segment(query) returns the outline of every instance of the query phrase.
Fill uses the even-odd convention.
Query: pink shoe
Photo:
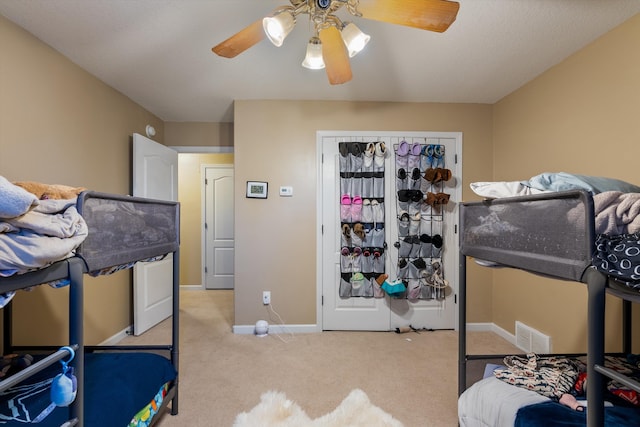
[[[341,222],[351,222],[351,199],[349,195],[348,194],[344,194],[341,198],[340,217]]]

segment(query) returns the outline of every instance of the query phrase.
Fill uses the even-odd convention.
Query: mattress
[[[587,420],[586,412],[574,410],[534,391],[512,385],[497,378],[485,369],[485,378],[475,383],[461,394],[458,401],[458,411],[460,427],[516,426],[521,427],[547,427],[552,419],[553,425],[571,427],[586,426]],[[637,426],[640,418],[640,410],[637,393],[621,384],[612,380],[607,383],[607,391],[605,395],[606,405],[604,413],[605,426]],[[635,378],[640,377],[640,370],[630,363],[636,363],[634,355],[629,359],[610,356],[606,356],[606,366],[622,374]],[[586,381],[583,376],[574,387],[572,392],[584,407],[587,403],[584,399],[584,389]],[[579,358],[580,363],[584,363],[584,358]],[[581,375],[585,375],[583,366]]]
[[[147,422],[161,403],[167,387],[178,376],[169,359],[157,354],[131,352],[85,353],[85,380],[84,425],[94,427],[129,426],[137,414]],[[0,426],[23,426],[40,415],[51,403],[49,386],[53,378],[61,372],[61,366],[57,363],[0,394]],[[37,425],[44,426],[59,426],[68,420],[68,407],[57,407]]]

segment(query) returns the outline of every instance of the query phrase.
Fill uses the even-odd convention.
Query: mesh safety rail
[[[521,269],[556,278],[577,281],[582,281],[583,273],[590,264],[595,240],[593,199],[589,193],[584,191],[567,191],[541,194],[462,203],[460,209],[460,250],[463,255],[504,266]]]

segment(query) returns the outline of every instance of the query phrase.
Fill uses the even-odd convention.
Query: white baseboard
[[[269,324],[269,333],[287,334],[290,333],[314,333],[321,332],[321,328],[314,324],[292,325],[279,325]],[[233,325],[233,334],[255,334],[255,325]]]
[[[493,323],[467,323],[467,331],[477,331],[492,332],[500,336],[506,340],[511,344],[516,345],[516,339],[515,335],[510,333],[502,328],[498,326]]]
[[[467,323],[467,331],[477,331],[492,332],[500,336],[509,342],[515,345],[516,341],[515,335],[512,334],[493,323]],[[269,331],[280,334],[285,333],[315,333],[323,331],[316,324],[292,325],[277,325],[269,324]],[[255,334],[255,325],[233,325],[233,334]]]
[[[128,327],[117,333],[106,340],[98,344],[99,345],[116,345],[123,339],[128,336],[132,333],[133,327],[134,326],[130,325]]]

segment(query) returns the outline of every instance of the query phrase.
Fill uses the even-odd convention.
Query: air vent
[[[551,339],[550,337],[523,323],[516,320],[516,346],[526,352],[532,352],[538,354],[549,354],[551,351]]]

